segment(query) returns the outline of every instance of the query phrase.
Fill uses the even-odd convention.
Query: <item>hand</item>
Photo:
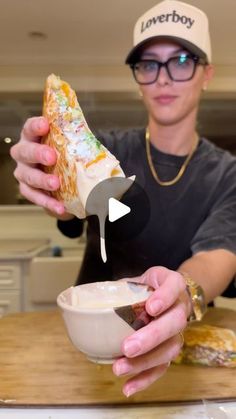
[[[40,168],[40,165],[49,166],[54,165],[57,159],[56,152],[50,147],[41,143],[41,137],[47,134],[49,130],[49,125],[47,120],[43,117],[34,117],[27,120],[22,130],[19,142],[12,147],[10,151],[11,157],[16,161],[17,165],[14,174],[15,178],[18,180],[20,192],[26,199],[44,208],[57,218],[66,219],[72,218],[72,216],[65,213],[65,209],[63,203],[58,201],[51,196],[50,197],[50,192],[58,189],[60,185],[58,176],[47,174]]]
[[[152,286],[155,290],[146,303],[146,310],[151,316],[155,317],[149,324],[135,332],[123,341],[122,350],[124,357],[115,361],[113,365],[113,373],[118,376],[131,375],[134,376],[126,382],[123,388],[123,392],[127,397],[146,388],[163,375],[166,371],[170,363],[178,354],[183,344],[183,340],[180,333],[186,326],[188,316],[191,310],[191,304],[186,289],[186,285],[184,279],[180,273],[172,271],[163,267],[153,267],[146,271],[141,277],[135,278],[137,282],[144,283]]]

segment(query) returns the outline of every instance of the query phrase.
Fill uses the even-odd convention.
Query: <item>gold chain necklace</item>
[[[197,147],[198,141],[198,137],[197,133],[195,133],[194,140],[190,153],[189,153],[180,169],[175,178],[169,181],[161,181],[153,164],[151,155],[150,146],[150,134],[148,128],[146,128],[145,138],[146,142],[146,149],[147,159],[152,175],[159,185],[164,186],[169,186],[173,185],[178,182],[183,175],[189,162],[191,159]]]

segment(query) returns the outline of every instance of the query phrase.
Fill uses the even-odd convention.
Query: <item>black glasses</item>
[[[166,70],[170,79],[177,82],[181,82],[188,81],[192,79],[195,73],[197,65],[206,65],[205,60],[199,57],[187,54],[182,54],[179,56],[169,58],[166,62],[161,62],[156,60],[150,59],[144,59],[130,65],[135,79],[137,83],[144,85],[155,83],[157,80],[161,69],[163,66]]]

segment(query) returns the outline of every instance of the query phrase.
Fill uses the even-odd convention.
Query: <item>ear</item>
[[[215,72],[214,67],[212,64],[207,64],[204,69],[203,86],[203,90],[206,90],[208,86],[209,83],[213,77]]]

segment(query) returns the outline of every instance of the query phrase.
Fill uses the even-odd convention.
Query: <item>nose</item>
[[[166,84],[171,84],[172,81],[170,77],[169,76],[166,66],[162,65],[159,70],[159,72],[156,83],[160,85],[161,86],[168,85]]]

